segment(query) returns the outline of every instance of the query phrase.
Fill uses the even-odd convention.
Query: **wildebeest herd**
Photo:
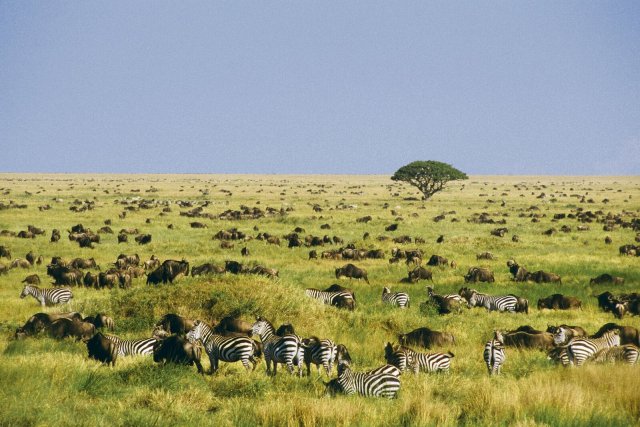
[[[17,269],[46,269],[47,280],[31,271],[24,277],[21,298],[33,297],[41,307],[59,305],[64,311],[78,300],[76,289],[122,292],[145,286],[159,292],[169,286],[184,286],[181,281],[247,280],[258,277],[279,286],[292,276],[286,262],[271,264],[247,260],[258,250],[292,253],[299,264],[324,271],[325,284],[308,283],[296,290],[298,296],[329,306],[322,312],[327,316],[346,316],[379,302],[378,308],[393,317],[397,308],[408,312],[424,325],[437,316],[463,316],[475,307],[504,316],[516,316],[521,327],[483,331],[482,341],[490,340],[473,355],[463,355],[484,361],[491,375],[508,369],[510,349],[541,349],[550,360],[566,366],[615,361],[636,364],[640,343],[637,328],[609,322],[591,335],[579,325],[558,324],[539,330],[531,326],[527,316],[552,310],[580,310],[595,305],[603,312],[622,319],[640,315],[640,294],[615,290],[629,281],[614,271],[599,271],[590,278],[589,302],[560,292],[571,277],[540,269],[532,256],[526,264],[519,262],[518,245],[528,234],[522,232],[509,242],[511,260],[492,254],[496,244],[478,247],[473,262],[462,262],[455,256],[456,237],[438,233],[437,240],[409,234],[403,222],[410,215],[393,214],[393,224],[381,224],[373,214],[348,220],[369,231],[359,236],[337,236],[341,229],[326,213],[327,206],[313,204],[314,217],[333,235],[311,234],[294,222],[285,233],[262,232],[261,219],[285,218],[292,210],[243,206],[214,215],[203,210],[209,206],[189,199],[173,203],[181,208],[180,216],[200,219],[188,223],[190,233],[207,233],[207,240],[216,242],[216,249],[229,254],[193,264],[189,257],[140,256],[129,246],[155,248],[162,237],[123,223],[136,212],[160,211],[159,219],[172,213],[166,200],[122,200],[125,209],[118,215],[124,227],[116,234],[107,223],[96,232],[80,224],[68,227],[60,223],[52,230],[50,242],[26,254],[24,258],[13,258],[12,231],[4,231],[0,254],[10,262],[0,265],[0,274]],[[58,340],[70,337],[84,343],[88,357],[115,367],[122,357],[137,355],[152,357],[154,362],[196,365],[198,372],[203,372],[202,351],[208,356],[210,373],[220,370],[220,362],[239,362],[250,372],[264,361],[267,374],[276,376],[279,364],[292,374],[309,375],[312,363],[329,378],[325,392],[396,397],[405,372],[455,372],[460,342],[449,330],[438,331],[425,326],[414,328],[389,327],[389,340],[379,343],[378,367],[362,366],[351,342],[340,342],[307,326],[302,334],[296,324],[276,328],[257,306],[248,312],[203,319],[192,313],[165,313],[154,321],[155,327],[135,339],[124,339],[113,334],[122,319],[100,312],[88,317],[76,312],[38,312],[29,317],[13,334],[18,339],[44,334]],[[609,214],[568,208],[569,213],[554,220],[575,220],[583,227],[589,224],[640,232],[640,219],[632,213]],[[77,242],[83,256],[67,259],[57,255],[55,247],[61,240],[61,230],[68,230],[68,242]],[[94,256],[107,241],[129,249],[100,265]],[[467,224],[505,224],[506,218],[480,214],[469,217]],[[625,243],[615,256],[638,260],[640,247]],[[47,230],[29,225],[14,237],[36,239]],[[550,292],[530,302],[527,295],[534,285],[544,285]],[[510,232],[507,227],[493,228],[485,234],[498,241]],[[213,221],[238,221],[234,227],[226,227],[212,234]],[[519,213],[534,223],[544,218],[536,209]],[[434,224],[458,218],[459,214],[449,211],[433,219]],[[81,202],[73,212],[100,209],[99,204]],[[376,301],[355,297],[368,289],[375,290]],[[397,273],[394,281],[379,278],[382,268]],[[517,294],[501,290],[504,283],[520,285]],[[331,211],[357,209],[347,204],[338,204]],[[557,233],[538,233],[548,239]],[[559,233],[573,233],[573,229],[563,228]],[[252,221],[253,229],[241,221]],[[443,276],[456,278],[442,282]],[[234,259],[232,252],[244,258]],[[501,267],[490,266],[497,261]]]

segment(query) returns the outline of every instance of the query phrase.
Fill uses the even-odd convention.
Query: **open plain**
[[[512,330],[524,325],[544,330],[549,325],[579,325],[592,334],[609,321],[640,328],[640,317],[628,314],[621,320],[599,309],[595,295],[610,290],[613,294],[640,292],[640,257],[619,254],[620,245],[640,245],[640,177],[475,176],[452,184],[425,203],[414,189],[381,176],[193,175],[82,175],[0,174],[0,231],[0,244],[10,250],[11,258],[0,260],[6,266],[30,252],[44,257],[43,264],[11,269],[0,277],[0,425],[386,425],[633,425],[640,419],[640,382],[637,365],[597,364],[566,368],[548,359],[546,351],[506,348],[507,359],[499,376],[488,376],[482,352],[495,329]],[[214,324],[230,313],[252,323],[260,315],[278,325],[289,321],[301,337],[329,338],[348,347],[354,371],[383,366],[385,343],[398,341],[398,334],[424,326],[455,335],[455,344],[436,350],[455,353],[449,374],[403,373],[397,400],[351,396],[325,397],[326,376],[312,367],[310,376],[296,377],[281,367],[276,377],[267,377],[263,360],[253,372],[246,372],[240,363],[223,363],[214,375],[198,375],[194,366],[157,365],[150,356],[120,357],[112,368],[88,358],[86,345],[71,339],[55,340],[44,334],[17,340],[13,334],[31,315],[40,312],[78,311],[85,316],[103,312],[115,319],[115,334],[127,339],[150,337],[155,323],[168,312]],[[43,287],[50,286],[46,266],[55,255],[63,259],[94,258],[103,272],[112,267],[119,254],[138,254],[141,260],[187,259],[191,267],[206,263],[222,266],[230,260],[277,269],[279,277],[231,273],[178,277],[173,283],[148,285],[145,277],[135,278],[129,288],[97,289],[75,285],[70,303],[42,309],[33,298],[19,299],[25,276],[38,273]],[[529,300],[529,313],[491,313],[482,308],[463,309],[460,313],[440,315],[426,302],[428,284],[439,294],[455,294],[465,285],[490,294],[515,294]],[[425,263],[433,253],[449,259],[448,266],[432,266],[433,281],[405,282],[409,268],[404,262],[389,263],[393,249],[422,249]],[[358,297],[355,311],[342,310],[305,297],[305,288],[323,289],[335,283],[351,288]],[[514,282],[506,264],[511,258],[531,271],[542,270],[559,274],[562,283]],[[384,259],[323,259],[319,254],[350,244],[359,249],[383,249]],[[113,234],[100,233],[100,242],[84,249],[67,237],[72,226],[81,224],[97,233],[109,219]],[[538,310],[538,299],[559,293],[582,300],[581,310]],[[299,236],[340,237],[344,243],[288,248],[286,237],[300,226]],[[382,287],[410,294],[411,306],[404,310],[381,303]],[[367,270],[369,282],[335,277],[333,270],[350,262]],[[473,265],[492,269],[496,282],[466,284],[463,277]],[[129,235],[128,242],[118,243],[118,230],[130,228],[152,236],[151,243],[140,245]],[[223,248],[215,233],[235,227],[248,237]],[[605,273],[624,278],[624,284],[590,284],[590,279]],[[46,231],[30,239],[11,236],[31,225]],[[279,238],[280,244],[257,238],[262,232]],[[53,228],[61,231],[59,242],[49,242]],[[476,259],[481,252],[491,252],[496,259]],[[410,236],[411,243],[394,243],[398,236]],[[493,229],[506,227],[503,237],[490,234]],[[309,259],[309,251],[317,250],[318,259]],[[390,224],[397,224],[396,231],[384,231]],[[206,227],[192,228],[191,222],[199,222]],[[253,212],[235,216],[228,211]],[[210,364],[203,351],[205,370]],[[240,256],[245,246],[250,256]]]

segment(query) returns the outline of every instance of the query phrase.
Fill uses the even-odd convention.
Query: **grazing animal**
[[[189,276],[189,263],[184,259],[180,261],[170,260],[164,261],[161,266],[163,269],[163,284],[168,282],[172,283],[179,275],[184,274],[185,276]]]
[[[206,263],[198,266],[194,266],[191,270],[191,275],[196,276],[204,274],[222,274],[226,271],[223,267],[217,266],[211,263]]]
[[[589,280],[591,285],[596,284],[605,284],[622,285],[624,282],[624,278],[610,275],[610,274],[605,273]]]
[[[246,336],[236,336],[226,337],[221,335],[215,334],[211,328],[204,322],[196,320],[194,328],[189,331],[186,336],[189,341],[193,343],[200,341],[209,357],[211,366],[211,374],[215,373],[218,368],[219,360],[230,363],[240,361],[247,370],[250,370],[249,362],[253,363],[252,370],[254,370],[258,363],[254,356],[256,348],[256,343],[250,338]]]
[[[433,254],[430,258],[427,263],[427,265],[432,266],[447,266],[450,262],[445,258],[441,256]]]
[[[195,364],[199,373],[203,374],[203,369],[200,361],[201,357],[201,352],[200,348],[192,344],[182,337],[177,335],[172,335],[164,340],[156,341],[153,350],[153,360],[157,363],[165,363],[169,362],[173,363],[191,365]]]
[[[380,374],[359,373],[351,371],[350,367],[341,363],[338,367],[338,378],[334,379],[327,383],[325,383],[327,391],[330,395],[334,395],[339,392],[349,395],[356,393],[366,397],[370,396],[375,397],[396,398],[398,392],[400,388],[400,381],[398,377],[391,374],[379,373]]]
[[[40,278],[37,274],[33,274],[28,276],[20,283],[25,283],[34,285],[38,285],[41,283]]]
[[[398,340],[401,345],[406,346],[413,345],[428,348],[453,344],[455,344],[455,339],[453,335],[449,333],[430,330],[428,327],[420,327],[406,334],[400,334]]]
[[[97,264],[94,258],[85,259],[81,258],[75,258],[75,259],[71,261],[70,266],[76,269],[98,268]]]
[[[69,312],[67,313],[59,313],[55,314],[41,313],[36,313],[27,320],[24,325],[16,330],[15,337],[19,339],[29,336],[35,335],[46,329],[56,320],[63,318],[74,320],[82,321],[82,316],[76,312]]]
[[[337,357],[337,346],[331,339],[320,339],[316,337],[302,339],[304,345],[307,346],[304,353],[304,363],[306,366],[308,377],[310,374],[310,364],[315,364],[318,370],[318,374],[320,375],[320,366],[324,367],[327,374],[330,378],[334,361]]]
[[[304,346],[299,337],[295,335],[286,335],[282,337],[275,334],[275,330],[272,324],[268,320],[258,317],[252,328],[252,333],[260,336],[263,347],[263,351],[267,368],[267,374],[271,376],[271,362],[273,362],[273,376],[277,375],[277,364],[282,363],[286,365],[291,375],[294,373],[294,360],[297,360],[298,371],[298,375],[302,377],[302,364],[304,360]]]
[[[409,369],[417,373],[417,366],[414,366],[414,361],[412,357],[413,353],[409,352],[407,347],[399,346],[394,346],[388,341],[385,347],[385,361],[389,364],[395,366],[401,373]]]
[[[427,292],[430,302],[434,303],[438,308],[438,314],[447,314],[460,311],[460,304],[463,299],[460,295],[455,294],[447,295],[437,295],[431,286],[427,286]]]
[[[48,326],[48,331],[51,337],[57,339],[63,339],[67,337],[73,337],[77,340],[87,341],[96,334],[96,329],[94,325],[89,323],[78,320],[73,320],[65,318],[61,318],[54,321]]]
[[[419,266],[411,270],[408,274],[408,281],[414,283],[420,280],[429,280],[433,282],[432,272],[424,267]]]
[[[252,336],[252,324],[248,322],[244,321],[233,316],[229,316],[222,318],[218,324],[213,328],[213,332],[220,335],[241,334],[248,336]]]
[[[340,308],[346,308],[352,311],[355,307],[355,302],[351,292],[341,291],[323,291],[312,288],[307,288],[305,291],[305,295],[323,302],[325,304],[334,306]]]
[[[640,349],[636,346],[631,344],[612,347],[600,350],[592,356],[592,360],[597,363],[616,362],[623,362],[632,365],[638,362]]]
[[[409,308],[410,304],[409,294],[402,292],[394,292],[392,293],[388,287],[384,287],[382,293],[382,302],[387,304],[401,308]]]
[[[400,376],[402,372],[396,366],[389,364],[387,364],[380,367],[365,372],[363,373],[371,375],[380,374],[389,374],[398,377]]]
[[[495,331],[493,339],[486,343],[484,350],[483,356],[490,375],[495,375],[499,374],[502,366],[506,359],[506,354],[505,354],[502,334],[498,331]]]
[[[103,314],[98,313],[94,316],[89,316],[84,318],[83,321],[93,324],[97,329],[102,328],[106,328],[113,332],[115,324],[112,318]]]
[[[176,314],[170,313],[165,315],[155,324],[155,329],[165,331],[170,334],[184,335],[195,326],[195,321],[190,319],[185,318]]]
[[[354,265],[349,263],[342,267],[335,269],[335,275],[336,279],[340,279],[342,277],[352,278],[359,279],[364,279],[366,283],[369,283],[368,276],[366,270],[365,270]]]
[[[117,350],[117,346],[115,343],[100,332],[97,332],[92,338],[87,341],[88,356],[105,364],[115,366],[118,354]]]
[[[563,324],[558,326],[549,325],[545,331],[554,335],[557,333],[560,328],[564,328],[565,332],[566,342],[556,343],[554,340],[554,344],[559,345],[564,345],[570,340],[574,338],[581,337],[587,337],[588,335],[586,331],[582,328],[578,326],[571,326]]]
[[[467,299],[469,308],[474,307],[484,307],[490,311],[500,311],[515,312],[518,304],[518,298],[513,295],[499,296],[491,296],[486,294],[482,294],[472,289],[470,295]]]
[[[534,348],[542,350],[550,350],[554,345],[553,334],[546,332],[539,332],[533,333],[521,331],[515,331],[502,334],[502,343],[506,346],[511,346],[519,348]]]
[[[581,301],[574,297],[564,296],[560,294],[554,294],[550,296],[539,300],[538,301],[538,309],[545,309],[543,308],[558,310],[581,309]]]
[[[154,337],[150,338],[137,339],[133,340],[126,340],[113,335],[106,335],[107,339],[111,340],[116,346],[116,351],[119,356],[145,355],[149,355],[153,354],[154,347],[158,339]]]
[[[606,332],[599,338],[575,338],[568,342],[567,347],[567,353],[569,364],[572,365],[581,366],[587,359],[591,357],[600,350],[620,345],[620,334],[618,330],[611,330]],[[566,342],[565,331],[561,327],[558,332],[554,335],[554,343],[559,343]]]
[[[451,360],[454,356],[453,352],[441,353],[426,353],[418,352],[408,348],[402,348],[410,355],[412,362],[412,366],[416,375],[418,371],[429,372],[449,372]]]
[[[552,283],[554,282],[561,283],[561,277],[554,273],[549,272],[545,272],[541,270],[531,273],[527,273],[526,280],[529,281],[533,281],[537,283]]]
[[[149,234],[142,234],[137,236],[133,239],[139,244],[142,245],[150,243],[152,239],[152,236]]]
[[[600,328],[597,332],[589,338],[599,338],[603,336],[606,332],[613,330],[618,330],[621,342],[620,343],[621,345],[628,344],[632,344],[640,346],[640,332],[635,327],[629,326],[624,326],[618,325],[614,323],[607,323]]]
[[[20,295],[20,298],[24,298],[29,295],[33,296],[42,306],[66,303],[73,298],[71,290],[67,288],[45,288],[41,289],[34,285],[26,284],[23,289]]]
[[[0,257],[4,257],[8,259],[9,261],[12,258],[10,250],[4,246],[0,246]]]
[[[472,282],[474,283],[479,282],[495,282],[494,273],[490,270],[486,268],[473,267],[468,270],[468,273],[464,277],[465,283]]]

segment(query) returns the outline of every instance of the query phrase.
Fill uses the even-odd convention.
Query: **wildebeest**
[[[606,312],[612,312],[616,318],[622,319],[627,310],[627,305],[622,301],[614,297],[612,293],[607,291],[596,296],[598,300],[598,304],[601,309]]]
[[[206,274],[221,274],[225,272],[224,268],[220,266],[217,266],[211,263],[206,263],[198,266],[194,266],[191,270],[191,275],[196,276]]]
[[[76,269],[98,268],[97,264],[94,258],[85,259],[81,258],[76,258],[71,261],[70,266]]]
[[[128,235],[123,233],[119,233],[117,237],[118,243],[124,243],[128,242]]]
[[[82,284],[83,275],[81,271],[76,269],[72,269],[62,265],[52,264],[47,266],[47,275],[51,276],[54,280],[54,285],[63,285],[67,286],[80,285]]]
[[[0,246],[0,257],[4,257],[8,259],[9,261],[12,258],[10,250],[4,246]]]
[[[225,261],[225,271],[229,272],[233,274],[237,274],[246,273],[247,271],[246,267],[245,267],[240,263],[236,261],[231,260],[229,261]]]
[[[464,277],[465,283],[472,282],[474,283],[479,282],[495,282],[495,280],[493,272],[487,268],[475,267],[471,267],[468,272]]]
[[[92,316],[88,316],[83,319],[84,322],[90,323],[94,325],[97,329],[104,328],[108,329],[113,332],[115,324],[112,318],[100,313],[95,314],[97,315]]]
[[[103,288],[108,288],[110,289],[120,285],[120,276],[116,273],[112,273],[100,272],[98,275],[98,287]]]
[[[48,328],[51,323],[59,319],[65,318],[72,320],[82,320],[80,313],[74,312],[69,312],[67,313],[36,313],[27,320],[24,325],[16,330],[15,338],[21,338],[28,336],[35,335]]]
[[[189,365],[195,364],[199,373],[204,374],[204,372],[200,361],[201,357],[201,351],[199,347],[189,342],[183,337],[176,335],[172,335],[164,340],[158,341],[154,344],[153,357],[154,362],[163,364],[168,362],[173,363]]]
[[[624,278],[610,275],[611,274],[605,273],[593,278],[590,279],[590,283],[591,285],[596,284],[605,284],[622,285],[624,282]]]
[[[527,274],[526,279],[529,281],[533,281],[537,283],[550,283],[554,282],[561,283],[561,277],[555,273],[547,272],[540,270],[535,272]]]
[[[535,331],[537,333],[532,333],[521,331],[514,331],[512,332],[507,332],[503,334],[503,344],[507,346],[513,346],[519,348],[534,348],[542,350],[549,350],[554,347],[553,334],[547,332]]]
[[[246,247],[242,247],[240,253],[241,251],[241,256],[249,256],[250,254],[249,249]]]
[[[115,366],[118,354],[116,343],[109,339],[100,332],[97,332],[92,338],[87,341],[88,356],[105,364]]]
[[[33,265],[30,262],[24,259],[17,258],[10,263],[10,268],[29,268]]]
[[[594,354],[590,360],[597,363],[623,362],[632,365],[637,363],[640,354],[640,350],[636,345],[629,344],[603,349]]]
[[[214,332],[221,335],[236,334],[243,334],[248,336],[252,336],[251,330],[253,324],[240,319],[234,316],[227,316],[222,318],[213,329]]]
[[[427,265],[432,266],[447,266],[449,262],[448,259],[438,255],[434,254],[430,258],[427,263]]]
[[[432,287],[428,286],[427,289],[427,293],[431,303],[435,304],[438,308],[438,314],[447,314],[455,312],[460,312],[461,308],[459,298],[453,298],[436,294],[435,293]]]
[[[170,313],[166,314],[156,323],[155,328],[160,329],[172,334],[177,334],[182,335],[187,333],[191,329],[195,326],[195,320],[188,319],[176,314]]]
[[[256,274],[265,276],[272,279],[279,277],[279,272],[277,269],[269,268],[264,266],[258,265],[257,265],[253,267],[248,271],[252,274]]]
[[[37,274],[33,274],[28,276],[23,279],[21,283],[25,283],[29,284],[38,285],[41,283],[40,278]]]
[[[420,327],[406,334],[400,334],[398,340],[401,345],[406,346],[413,345],[428,348],[439,346],[443,346],[451,344],[455,344],[455,340],[452,334],[445,332],[433,331],[426,327]]]
[[[408,274],[408,281],[414,283],[420,280],[429,280],[433,282],[432,272],[424,267],[419,266],[411,270]]]
[[[513,280],[517,282],[523,282],[527,281],[528,276],[529,272],[522,266],[521,266],[514,261],[510,260],[506,262],[510,272],[513,276]]]
[[[538,309],[544,309],[544,308],[557,310],[580,309],[582,302],[578,299],[574,297],[566,296],[561,295],[563,294],[554,294],[550,296],[538,300]]]
[[[342,277],[352,278],[359,279],[364,279],[366,283],[370,283],[369,282],[366,270],[358,267],[350,263],[342,267],[335,269],[335,275],[336,279],[340,279]]]
[[[635,345],[640,346],[640,334],[637,328],[630,326],[626,326],[618,325],[614,323],[607,323],[600,328],[597,332],[589,338],[599,338],[608,331],[615,330],[619,330],[620,341],[620,345],[631,344]]]
[[[180,261],[172,260],[166,260],[162,263],[161,267],[163,268],[163,284],[168,282],[172,283],[180,274],[189,275],[189,263],[184,259]]]
[[[483,252],[481,253],[476,255],[476,259],[479,260],[494,260],[496,259],[493,253],[489,252]]]
[[[52,322],[48,328],[49,335],[53,338],[58,339],[63,339],[67,337],[73,337],[77,340],[87,341],[96,333],[96,329],[93,324],[77,320],[71,320],[66,318],[62,318]]]
[[[133,239],[139,244],[142,245],[150,243],[152,239],[152,236],[149,234],[142,234],[137,236]]]

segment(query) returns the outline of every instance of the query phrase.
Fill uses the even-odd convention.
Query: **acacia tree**
[[[395,181],[402,181],[418,188],[424,194],[424,200],[428,199],[436,193],[442,190],[447,182],[455,180],[460,180],[469,179],[466,174],[448,164],[431,160],[429,161],[416,161],[406,165],[397,170],[391,179]]]

